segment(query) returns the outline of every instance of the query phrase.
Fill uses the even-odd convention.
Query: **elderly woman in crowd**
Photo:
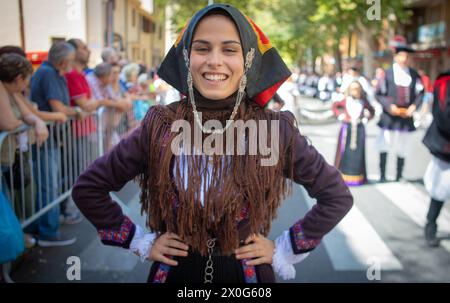
[[[132,93],[136,93],[137,91],[137,80],[139,75],[140,69],[139,65],[135,63],[129,63],[123,67],[121,74],[121,84],[126,91]]]

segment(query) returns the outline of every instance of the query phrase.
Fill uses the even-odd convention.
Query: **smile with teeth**
[[[212,81],[223,81],[229,78],[228,77],[228,76],[224,74],[206,73],[204,73],[203,76],[206,79]]]

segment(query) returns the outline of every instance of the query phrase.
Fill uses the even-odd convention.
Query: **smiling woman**
[[[249,283],[275,282],[275,273],[286,279],[295,277],[294,264],[304,259],[321,241],[322,237],[340,221],[353,205],[352,197],[339,172],[327,163],[299,132],[293,113],[271,111],[265,107],[280,85],[290,76],[290,72],[268,39],[251,19],[230,5],[214,4],[206,7],[195,14],[180,34],[158,70],[159,76],[186,97],[166,106],[155,106],[150,109],[140,127],[103,157],[95,161],[78,179],[72,191],[73,200],[98,231],[103,243],[131,249],[143,259],[154,260],[148,282],[236,282]],[[237,149],[244,144],[247,150],[254,138],[260,138],[261,126],[254,131],[237,127],[237,136],[224,136],[223,146],[233,145],[231,155],[212,145],[215,152],[178,153],[172,148],[179,135],[174,123],[184,120],[189,132],[200,132],[191,136],[202,145],[207,145],[214,134],[223,134],[232,121],[265,126],[265,130],[276,129],[263,140],[279,152],[279,160],[268,166],[261,164],[267,155],[262,150],[255,154],[239,153]],[[283,199],[291,192],[292,181],[303,185],[311,196],[317,198],[317,205],[274,240],[267,238],[271,224]],[[147,226],[152,232],[146,233],[122,213],[119,205],[110,199],[109,192],[118,190],[127,182],[137,177],[140,183],[142,212],[147,215]],[[211,124],[219,125],[220,129],[211,129]],[[195,149],[195,145],[182,148]]]
[[[223,15],[214,14],[206,16],[198,26],[195,32],[191,49],[190,62],[190,68],[195,86],[203,97],[213,100],[222,100],[231,95],[238,89],[239,82],[244,72],[244,59],[239,34],[235,25],[229,18]]]

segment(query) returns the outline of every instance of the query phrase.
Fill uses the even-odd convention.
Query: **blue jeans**
[[[57,178],[58,172],[58,155],[56,147],[51,148],[49,142],[47,142],[47,155],[43,144],[39,150],[39,160],[37,152],[38,147],[35,145],[32,146],[33,172],[37,188],[36,195],[36,209],[39,210],[49,204],[57,198],[58,182]],[[60,224],[59,220],[60,212],[60,205],[58,204],[46,212],[27,227],[25,228],[25,232],[39,235],[39,238],[52,238],[58,236]],[[38,180],[39,174],[41,180],[40,187],[39,185]],[[38,170],[38,161],[40,165],[40,175]]]

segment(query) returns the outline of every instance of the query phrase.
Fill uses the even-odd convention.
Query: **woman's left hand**
[[[251,259],[253,260],[247,261],[246,265],[253,266],[263,264],[272,264],[273,257],[275,246],[275,242],[259,234],[249,236],[245,241],[246,245],[239,248],[235,250],[236,257],[238,260],[243,259]]]

